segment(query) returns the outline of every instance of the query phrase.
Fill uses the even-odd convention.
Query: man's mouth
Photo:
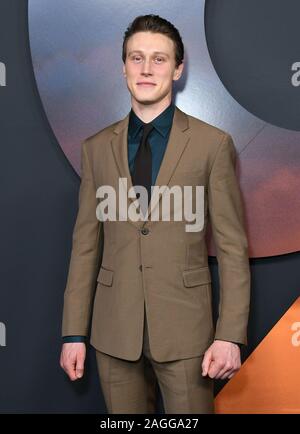
[[[147,82],[138,82],[137,85],[140,86],[149,87],[157,85],[155,83]]]

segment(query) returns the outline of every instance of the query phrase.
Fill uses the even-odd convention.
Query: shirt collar
[[[171,102],[169,106],[152,121],[154,128],[164,137],[166,137],[172,125],[173,118],[175,107],[175,105]],[[138,134],[141,128],[144,123],[135,113],[132,108],[130,112],[128,131],[130,137],[135,138]]]

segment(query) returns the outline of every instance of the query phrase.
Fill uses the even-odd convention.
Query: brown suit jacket
[[[62,335],[88,335],[91,320],[91,344],[97,349],[113,356],[133,361],[141,356],[143,337],[144,303],[146,308],[151,352],[154,359],[159,362],[188,358],[202,355],[215,338],[247,344],[247,329],[250,295],[250,276],[247,239],[245,231],[243,206],[239,187],[235,172],[236,152],[231,136],[223,131],[183,112],[176,106],[168,143],[155,185],[171,187],[175,185],[204,186],[204,228],[197,232],[186,232],[186,220],[175,221],[172,217],[175,208],[171,205],[171,221],[151,221],[151,214],[156,207],[160,207],[162,196],[155,202],[147,221],[100,221],[96,215],[96,208],[100,200],[96,195],[97,188],[102,185],[112,185],[118,192],[119,178],[126,178],[128,190],[132,185],[128,164],[127,137],[129,115],[85,140],[82,145],[82,176],[79,195],[79,209],[74,229],[71,257],[64,301]],[[205,240],[206,227],[210,219],[217,254],[220,286],[219,315],[215,330],[213,326],[211,280]],[[137,206],[133,198],[127,198],[127,206]],[[100,262],[100,245],[103,240],[103,256]]]

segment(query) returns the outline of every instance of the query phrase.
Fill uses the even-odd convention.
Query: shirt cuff
[[[85,342],[86,340],[86,336],[77,335],[73,335],[71,336],[63,336],[62,339],[63,343],[78,342]]]

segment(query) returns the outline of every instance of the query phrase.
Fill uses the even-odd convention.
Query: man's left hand
[[[211,346],[206,350],[202,364],[202,376],[206,376],[208,374],[210,378],[219,379],[223,379],[230,378],[240,369],[241,365],[240,349],[238,345],[234,343],[226,341],[219,340],[215,340]]]

